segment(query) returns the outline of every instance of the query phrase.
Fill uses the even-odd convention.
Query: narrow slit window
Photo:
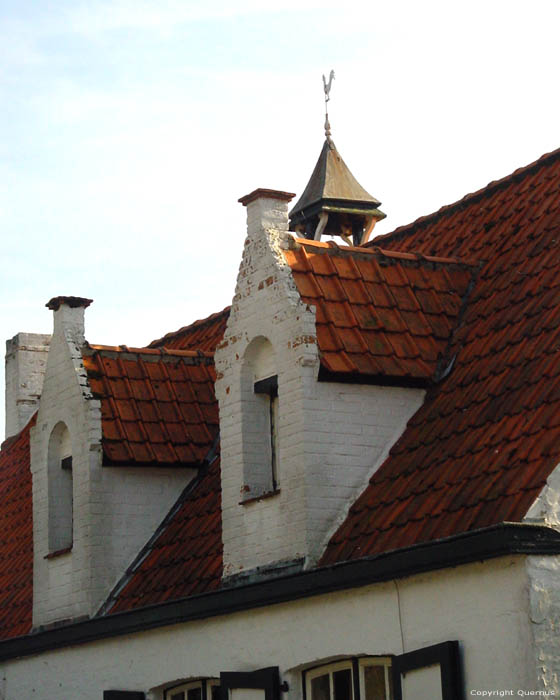
[[[275,491],[278,487],[277,469],[278,455],[278,382],[277,375],[275,375],[254,383],[254,393],[262,395],[266,400],[268,417],[267,424],[267,441],[269,449],[270,475],[270,490]]]
[[[48,494],[49,510],[48,537],[49,555],[71,549],[73,540],[73,465],[71,441],[69,432],[65,424],[61,422],[56,425],[51,434],[48,450]]]
[[[258,336],[251,341],[244,354],[241,377],[241,426],[243,470],[243,481],[240,485],[241,504],[258,501],[278,494],[281,475],[279,456],[281,449],[279,434],[280,410],[281,397],[279,397],[277,367],[274,349],[271,343],[262,336]]]

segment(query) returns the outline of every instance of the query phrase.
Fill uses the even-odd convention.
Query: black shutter
[[[440,666],[441,682],[441,692],[443,700],[464,700],[464,693],[459,645],[458,641],[449,641],[443,643],[419,649],[393,657],[392,669],[394,700],[402,700],[402,676],[408,672],[436,664]]]
[[[145,693],[140,691],[111,690],[107,690],[103,692],[103,700],[145,700]]]
[[[264,690],[265,696],[265,700],[279,700],[280,694],[279,667],[275,666],[265,668],[250,672],[220,672],[220,678],[221,696],[223,700],[229,700],[229,690],[236,689],[260,689]]]

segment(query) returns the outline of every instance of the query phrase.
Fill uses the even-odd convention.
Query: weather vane
[[[330,123],[328,117],[328,101],[330,101],[330,93],[332,85],[332,82],[335,76],[334,70],[331,69],[328,82],[328,84],[324,74],[322,75],[325,97],[325,133],[326,139],[330,146],[334,146],[331,137],[331,130]]]

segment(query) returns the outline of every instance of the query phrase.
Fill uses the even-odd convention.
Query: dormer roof
[[[403,385],[426,385],[442,376],[449,364],[448,349],[478,267],[455,258],[440,258],[373,248],[351,247],[299,239],[285,254],[302,300],[316,309],[316,326],[321,365],[320,379]]]
[[[161,338],[155,339],[149,344],[148,348],[161,348],[187,350],[200,350],[213,353],[223,337],[231,308],[229,305],[221,311],[196,321],[175,331],[168,333]]]
[[[84,349],[83,360],[92,394],[101,401],[102,423],[102,442],[105,465],[187,466],[192,467],[202,466],[216,439],[218,432],[218,407],[214,392],[215,374],[212,355],[200,351],[136,348],[89,345]]]

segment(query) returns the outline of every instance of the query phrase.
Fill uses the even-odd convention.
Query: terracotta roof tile
[[[150,348],[162,348],[186,350],[201,350],[207,352],[213,353],[223,337],[231,308],[228,306],[223,310],[208,317],[197,321],[176,331],[167,334],[163,337],[152,341],[149,345]]]
[[[32,485],[30,467],[29,435],[31,427],[35,424],[35,415],[19,434],[5,441],[0,452],[0,498],[2,502],[2,509],[0,517],[0,639],[19,636],[29,633],[32,625],[33,535],[32,500]]]
[[[558,292],[560,273],[560,150],[476,193],[373,242],[399,251],[484,260],[459,328],[453,338],[454,368],[444,381],[430,389],[426,401],[409,423],[405,432],[349,512],[348,517],[331,540],[320,563],[330,564],[345,558],[355,558],[506,521],[521,521],[560,458],[560,308]],[[453,325],[453,318],[440,310],[442,273],[426,292],[418,288],[414,291],[424,314],[431,313]],[[407,318],[407,325],[414,328],[414,320]]]
[[[118,348],[103,346],[86,346],[83,357],[93,394],[101,400],[102,418],[102,441],[105,463],[110,465],[127,464],[153,464],[169,466],[201,466],[213,445],[218,431],[218,408],[214,393],[215,373],[211,356],[201,352],[179,350]]]
[[[110,598],[106,607],[107,613],[115,613],[214,590],[221,584],[222,568],[221,511],[221,488],[219,458],[205,468],[194,481],[189,484],[178,501]]]
[[[442,259],[384,250],[349,247],[340,248],[334,244],[298,240],[294,249],[285,252],[285,256],[294,273],[294,279],[304,303],[315,306],[318,342],[323,370],[337,374],[381,376],[396,379],[410,378],[428,381],[434,377],[440,360],[444,356],[474,273],[474,267],[454,259]]]

